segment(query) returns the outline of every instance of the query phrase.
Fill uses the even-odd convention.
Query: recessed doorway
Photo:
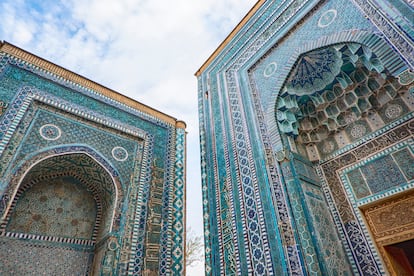
[[[394,270],[398,272],[398,275],[414,275],[414,239],[390,245],[384,247],[388,255],[394,269]]]

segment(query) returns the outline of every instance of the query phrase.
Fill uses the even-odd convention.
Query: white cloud
[[[43,1],[3,0],[0,6],[0,38],[73,71],[168,114],[187,122],[188,138],[188,173],[187,180],[188,220],[194,231],[202,233],[201,195],[199,165],[197,86],[194,75],[196,71],[249,10],[256,0],[192,0],[173,0],[169,1],[157,0],[146,1],[142,0],[47,0]]]

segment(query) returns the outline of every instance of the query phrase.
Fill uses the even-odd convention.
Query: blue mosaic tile
[[[174,185],[175,173],[183,167],[174,160],[185,158],[185,148],[175,147],[176,127],[146,112],[132,108],[125,104],[33,65],[10,54],[0,53],[0,192],[0,211],[17,209],[20,204],[15,194],[25,194],[36,182],[35,178],[49,177],[54,181],[60,181],[70,176],[86,183],[94,182],[97,186],[87,185],[87,192],[105,190],[95,194],[93,199],[97,202],[96,227],[104,230],[94,231],[92,240],[84,241],[80,238],[55,237],[55,232],[38,232],[15,226],[10,228],[2,221],[0,239],[24,238],[41,247],[48,241],[53,241],[54,245],[62,249],[56,249],[56,256],[62,256],[62,260],[67,260],[65,254],[78,262],[84,270],[77,273],[70,260],[58,270],[51,269],[50,273],[74,275],[81,274],[133,275],[148,271],[158,274],[162,263],[164,272],[179,274],[183,271],[183,238],[185,231],[177,231],[172,234],[172,225],[184,224],[184,210],[179,208],[180,201],[184,207],[184,171],[178,176],[180,185]],[[165,196],[160,198],[162,208],[148,209],[156,206],[149,200],[153,192],[152,175],[156,169],[163,170],[160,189]],[[36,269],[23,267],[24,263],[18,263],[16,273],[25,274],[31,269],[35,275],[48,270],[40,263]],[[37,262],[45,262],[55,250],[49,246],[44,250],[36,249],[40,255]],[[151,260],[147,255],[154,244],[165,251]],[[66,254],[62,243],[68,247],[84,246],[84,251]],[[161,223],[165,226],[158,237],[151,234],[151,229]],[[76,168],[70,165],[70,160],[74,161],[76,155],[85,162],[83,167],[78,164]],[[1,267],[13,271],[8,259],[2,257]],[[107,192],[116,195],[116,200],[96,196]],[[107,174],[107,180],[114,185],[105,186],[106,181],[97,181],[101,174]],[[148,212],[155,212],[161,221],[148,220]],[[25,175],[29,181],[24,190],[19,184]],[[98,166],[99,170],[86,169],[89,161]],[[37,173],[36,169],[45,170],[49,173]],[[62,161],[66,156],[68,164],[64,166]],[[173,243],[176,249],[174,255],[171,249]],[[14,248],[15,241],[7,241]],[[77,197],[67,197],[66,201],[71,200]],[[71,226],[80,222],[73,220]],[[92,248],[96,254],[94,262]],[[27,245],[17,244],[23,248]]]
[[[413,154],[410,150],[409,148],[405,148],[392,154],[393,157],[399,168],[403,173],[405,177],[408,181],[410,181],[414,179],[414,159]]]
[[[371,194],[371,193],[363,176],[360,170],[356,169],[351,171],[347,174],[348,179],[351,184],[356,197],[358,198],[362,198]]]
[[[407,126],[412,118],[413,107],[410,103],[407,70],[413,69],[412,41],[387,17],[388,13],[377,2],[311,1],[265,1],[257,4],[255,9],[197,74],[198,80],[203,201],[206,254],[206,275],[229,274],[228,264],[233,262],[228,253],[236,252],[236,272],[244,271],[248,274],[278,274],[278,268],[282,268],[282,272],[291,275],[318,273],[315,265],[333,274],[383,275],[385,268],[356,206],[386,189],[387,197],[401,188],[392,182],[406,179],[404,189],[411,187],[406,182],[411,177],[411,156],[405,161],[397,161],[410,152],[389,155],[388,146],[404,140],[412,135],[412,127]],[[297,135],[285,136],[275,118],[282,89],[287,85],[309,89],[309,82],[313,88],[316,82],[330,83],[337,78],[337,85],[345,85],[346,77],[329,74],[337,69],[334,58],[330,58],[328,47],[346,46],[341,55],[355,59],[356,43],[373,62],[369,65],[365,57],[360,60],[372,72],[367,81],[373,90],[378,89],[382,92],[369,100],[376,106],[377,118],[366,112],[355,120],[349,116],[349,126],[335,130],[343,135],[334,138],[322,136],[318,145],[310,144],[309,148],[296,145]],[[367,179],[364,169],[374,164],[379,157],[373,157],[374,152],[382,152],[393,160],[393,178],[389,178],[384,185],[370,183],[379,180],[378,174]],[[297,174],[288,166],[279,165],[290,158],[289,151],[302,154],[304,159],[311,157],[312,164],[307,166],[297,161]],[[314,230],[331,242],[343,245],[344,250],[334,251],[306,237]],[[309,209],[300,210],[302,201],[294,187],[303,186],[305,182],[320,189],[318,193],[313,190],[306,193]],[[347,105],[357,101],[358,108],[368,107],[367,99],[352,99],[357,92],[347,97]],[[227,233],[232,224],[236,225],[236,232],[230,244]],[[388,101],[377,101],[385,90],[393,97]],[[343,166],[353,166],[360,160],[365,160],[365,164],[356,166],[342,174]],[[379,89],[373,83],[374,75],[384,86]],[[303,111],[292,106],[293,113],[299,117]],[[326,255],[335,256],[335,263],[328,263]],[[290,77],[292,72],[297,75],[300,82],[295,82]],[[384,166],[377,170],[387,177]],[[320,261],[312,254],[311,242]],[[316,62],[323,64],[318,72],[315,66]],[[273,243],[274,236],[281,244]],[[328,58],[319,58],[326,53]],[[291,176],[301,181],[292,181]],[[354,201],[355,194],[360,201]],[[263,255],[269,249],[271,254]]]
[[[388,189],[392,187],[400,185],[407,182],[404,177],[397,165],[393,160],[391,156],[384,156],[361,167],[361,172],[363,173],[370,188],[373,193],[377,193]]]

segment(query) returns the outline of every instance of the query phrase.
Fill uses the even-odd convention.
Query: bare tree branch
[[[203,239],[201,235],[197,235],[193,232],[191,228],[187,228],[186,249],[186,266],[189,266],[188,267],[193,265],[197,262],[202,261],[204,256],[204,248]]]

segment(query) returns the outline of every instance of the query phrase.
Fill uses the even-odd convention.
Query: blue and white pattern
[[[198,81],[202,179],[206,267],[206,275],[225,274],[275,274],[302,275],[306,274],[383,275],[386,269],[356,205],[350,204],[335,171],[340,170],[342,162],[351,165],[357,152],[351,149],[363,145],[389,131],[385,139],[392,139],[397,127],[408,122],[414,108],[410,87],[412,80],[414,42],[409,32],[389,15],[382,2],[346,1],[264,1],[257,4],[247,18],[197,73]],[[401,191],[401,185],[411,185],[410,154],[407,150],[396,153],[383,152],[388,156],[346,172],[346,176],[355,175],[355,180],[366,185],[357,192],[360,202],[368,200],[375,191]],[[323,127],[334,128],[331,119],[321,126],[314,119],[298,123],[297,118],[304,118],[315,110],[310,107],[304,112],[302,103],[324,97],[321,105],[328,105],[334,100],[326,90],[336,90],[349,106],[357,102],[359,111],[345,112],[338,117],[335,139],[329,139],[328,131],[323,131]],[[355,90],[349,85],[351,78],[358,84],[365,80],[372,91],[389,95],[373,105],[358,92],[336,89],[340,86]],[[393,173],[377,170],[387,175],[387,182],[380,186],[372,173],[380,164],[392,164]],[[306,147],[299,143],[298,135],[306,126],[309,130],[309,136],[321,144],[309,143]],[[229,271],[230,253],[235,257],[235,270]],[[364,73],[354,71],[361,63],[364,67]],[[282,121],[297,123],[285,128]],[[406,126],[406,135],[412,135],[411,126]],[[319,237],[326,240],[326,244],[320,243],[314,234]],[[336,109],[326,108],[336,117]],[[316,120],[325,114],[314,114]],[[363,81],[358,74],[368,76]],[[376,148],[377,153],[384,150],[384,148]],[[234,235],[227,235],[230,228]],[[367,114],[369,108],[376,111]],[[284,103],[277,103],[283,97]]]
[[[181,275],[184,268],[184,244],[178,242],[184,240],[185,216],[184,212],[185,200],[185,181],[183,165],[185,154],[185,147],[175,147],[176,126],[154,114],[127,105],[90,88],[85,87],[39,67],[10,53],[0,52],[0,96],[2,100],[0,119],[0,197],[0,209],[12,212],[15,196],[21,180],[30,171],[35,164],[47,164],[42,160],[55,160],[50,158],[57,155],[72,156],[88,156],[108,172],[116,186],[116,205],[113,213],[112,230],[107,240],[96,243],[99,264],[94,265],[95,269],[100,269],[102,273],[125,275],[140,275],[145,271],[162,275],[167,274]],[[66,252],[61,240],[49,239],[53,244],[44,245],[52,252],[54,247],[62,248],[58,253],[67,257],[74,254],[86,260],[84,264],[91,274],[93,258],[82,250]],[[162,171],[160,190],[165,196],[155,203],[150,201],[150,197],[155,191],[152,182],[154,171]],[[21,245],[12,239],[17,235],[6,233],[0,234],[1,244],[9,244],[16,248]],[[165,225],[157,239],[150,238],[151,229],[159,224]],[[180,180],[175,185],[173,174],[177,171],[175,158],[179,159],[182,172],[179,176]],[[63,266],[58,274],[72,274],[70,266]],[[33,274],[43,274],[44,265],[40,265],[33,269]],[[154,247],[163,251],[154,257],[147,258]],[[182,224],[181,231],[172,231],[172,224]],[[49,262],[46,255],[38,255],[38,262]],[[157,220],[149,220],[147,215],[151,212],[161,219]],[[2,257],[2,267],[9,267],[8,259]],[[22,273],[28,269],[19,265],[15,268]],[[85,175],[79,164],[79,176]],[[170,250],[173,245],[180,256]],[[24,244],[21,248],[28,248],[32,245]],[[154,160],[162,160],[154,166]],[[23,259],[26,252],[20,253]],[[32,239],[43,240],[38,237]]]

